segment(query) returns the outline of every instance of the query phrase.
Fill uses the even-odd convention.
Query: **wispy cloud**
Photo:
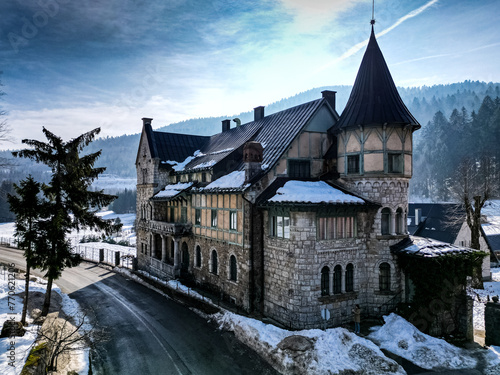
[[[407,20],[417,16],[436,3],[440,0],[432,0],[424,5],[414,10],[402,17],[397,20],[394,24],[387,28],[376,34],[377,37],[381,37],[400,25]],[[344,60],[353,55],[359,51],[367,45],[369,39],[368,39],[356,44],[350,48],[339,57],[336,59],[324,65],[317,70],[317,72],[322,71]]]

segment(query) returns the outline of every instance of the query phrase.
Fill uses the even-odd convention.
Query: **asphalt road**
[[[235,339],[233,334],[220,332],[216,327],[186,307],[162,296],[151,290],[120,275],[90,263],[82,263],[80,266],[65,270],[61,278],[56,281],[61,290],[77,301],[83,309],[91,312],[96,322],[107,329],[110,340],[99,345],[97,355],[93,362],[94,374],[140,375],[179,374],[224,374],[276,374],[276,372],[253,351]],[[25,263],[21,251],[0,247],[0,261],[14,263],[20,268],[24,268]]]

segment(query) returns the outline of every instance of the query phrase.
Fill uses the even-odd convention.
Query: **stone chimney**
[[[265,107],[263,106],[259,106],[254,108],[254,121],[258,121],[264,118],[264,111]]]
[[[222,121],[222,132],[224,132],[230,130],[231,120],[227,119],[223,120]]]
[[[151,118],[142,118],[143,124],[143,126],[147,125],[151,125],[151,123],[153,119]]]
[[[262,168],[263,152],[263,146],[258,142],[250,141],[244,144],[243,151],[243,159],[245,171],[245,184],[258,174],[262,172]]]
[[[415,225],[417,225],[417,227],[420,223],[422,218],[422,214],[421,211],[423,211],[419,208],[416,208],[415,211]]]
[[[334,110],[336,110],[335,105],[336,107],[336,91],[325,90],[320,93],[322,93],[322,97],[326,99],[326,100],[332,108]]]

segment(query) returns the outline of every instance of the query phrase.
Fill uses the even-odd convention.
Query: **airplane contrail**
[[[431,6],[438,2],[440,0],[432,0],[424,5],[412,11],[406,15],[398,19],[394,24],[378,33],[376,34],[377,38],[386,34],[391,31],[405,21],[418,15],[424,11]],[[353,55],[367,45],[369,39],[367,39],[353,46],[339,57],[320,68],[319,68],[317,72],[321,71],[336,63],[341,61]]]

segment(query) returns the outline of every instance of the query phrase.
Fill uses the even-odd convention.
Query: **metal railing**
[[[132,269],[135,257],[122,252],[103,248],[98,248],[86,246],[83,244],[73,247],[72,251],[79,254],[83,259],[96,262],[107,264],[113,266],[118,266]]]

